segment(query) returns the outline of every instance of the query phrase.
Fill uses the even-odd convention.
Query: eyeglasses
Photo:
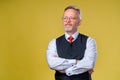
[[[72,21],[77,20],[79,18],[71,17],[63,17],[63,19],[62,17],[63,21],[71,20]]]

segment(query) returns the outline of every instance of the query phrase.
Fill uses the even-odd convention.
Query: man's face
[[[72,32],[72,33],[76,32],[79,25],[80,25],[80,21],[78,12],[76,10],[72,9],[69,9],[65,11],[63,17],[63,22],[64,28],[66,32]]]

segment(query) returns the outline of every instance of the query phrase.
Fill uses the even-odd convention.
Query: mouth
[[[65,24],[66,27],[72,26],[72,24]]]

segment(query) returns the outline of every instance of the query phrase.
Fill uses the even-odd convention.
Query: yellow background
[[[64,31],[62,26],[62,22],[61,18],[63,13],[64,8],[69,5],[74,5],[78,6],[81,10],[82,14],[82,24],[79,28],[79,32],[80,32],[93,37],[96,40],[98,48],[98,55],[97,62],[95,67],[95,71],[92,76],[94,80],[120,80],[120,47],[119,49],[120,43],[120,1],[118,0],[0,0],[0,80],[54,80],[54,71],[50,70],[46,62],[46,51],[48,44],[48,42],[52,39],[64,34]]]

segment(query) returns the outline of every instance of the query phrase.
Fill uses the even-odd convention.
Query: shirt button
[[[68,73],[69,77],[71,74],[72,73]]]

